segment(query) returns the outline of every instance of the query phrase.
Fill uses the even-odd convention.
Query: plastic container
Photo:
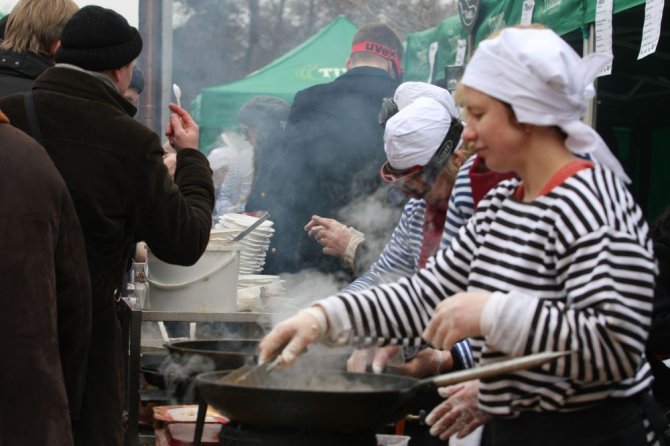
[[[189,312],[237,312],[237,294],[240,254],[242,246],[239,242],[234,242],[214,239],[210,241],[204,254],[194,265],[187,267],[169,264],[162,261],[149,252],[148,265],[149,302],[147,306],[149,310],[156,311]]]
[[[395,435],[391,435],[377,434],[376,437],[378,446],[409,446],[409,440],[412,438],[408,436]]]

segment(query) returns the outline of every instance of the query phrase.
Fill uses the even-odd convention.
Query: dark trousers
[[[88,366],[86,384],[80,417],[74,424],[75,446],[121,446],[123,442],[123,421],[122,416],[123,394],[123,365],[121,328],[117,317],[116,304],[112,291],[99,280],[97,290],[108,288],[96,295],[96,284],[93,283],[92,335],[88,358]]]
[[[647,446],[646,433],[643,423],[643,413],[648,419],[653,418],[654,414],[647,414],[649,408],[643,396],[623,399],[610,399],[592,408],[568,413],[527,412],[514,419],[495,417],[486,425],[482,444],[494,446],[522,445],[531,446]]]

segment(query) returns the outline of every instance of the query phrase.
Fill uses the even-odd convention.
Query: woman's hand
[[[482,336],[480,324],[481,315],[484,307],[490,298],[490,293],[484,292],[466,292],[456,294],[444,300],[437,305],[431,320],[423,334],[423,338],[436,348],[449,351],[454,344],[468,337]]]
[[[269,334],[265,336],[259,345],[260,353],[259,360],[260,364],[268,362],[281,355],[281,365],[291,365],[301,353],[305,351],[308,345],[319,341],[325,334],[327,330],[327,318],[322,308],[317,305],[300,311],[294,316],[276,325]]]
[[[430,434],[446,441],[455,433],[459,439],[468,435],[479,426],[484,424],[490,419],[490,415],[478,408],[477,402],[479,379],[438,389],[438,393],[446,400],[432,410],[426,418],[426,423],[431,427]]]

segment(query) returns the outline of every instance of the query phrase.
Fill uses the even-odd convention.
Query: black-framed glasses
[[[383,164],[380,170],[380,175],[383,181],[390,183],[395,183],[401,181],[406,180],[415,175],[420,175],[423,181],[428,184],[432,184],[439,173],[443,168],[455,150],[460,139],[463,129],[463,125],[457,118],[452,118],[449,129],[444,138],[431,158],[424,166],[414,166],[407,169],[396,169],[391,166],[388,161]]]

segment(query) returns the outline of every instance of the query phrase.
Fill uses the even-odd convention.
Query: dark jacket
[[[303,228],[313,214],[337,219],[339,210],[355,198],[372,194],[381,183],[378,172],[386,158],[383,146],[383,128],[377,123],[382,98],[393,96],[398,83],[385,70],[369,67],[356,67],[332,82],[311,87],[296,94],[288,120],[283,142],[270,175],[275,187],[266,193],[266,202],[276,226],[272,247],[277,249],[268,254],[265,272],[295,271],[309,267],[316,267],[324,271],[340,270],[340,264],[333,258],[322,254],[320,245],[308,238]]]
[[[26,52],[18,53],[10,50],[0,49],[0,97],[15,93],[26,92],[30,90],[35,79],[40,75],[48,68],[52,66],[52,61],[41,55],[31,52]]]
[[[0,123],[0,289],[0,336],[4,343],[0,373],[0,445],[73,445],[71,418],[77,416],[83,392],[91,319],[91,294],[84,243],[75,209],[64,182],[43,148],[25,134],[5,123]]]
[[[195,150],[181,150],[178,154],[174,183],[162,161],[163,150],[158,136],[131,117],[137,111],[114,88],[91,74],[64,67],[53,67],[35,81],[33,88],[35,105],[46,149],[64,178],[75,204],[86,242],[93,295],[92,335],[87,384],[81,420],[75,427],[75,441],[82,445],[119,445],[122,441],[121,398],[121,353],[120,330],[115,312],[114,291],[120,285],[134,241],[144,240],[157,257],[169,263],[187,265],[196,263],[208,244],[214,198],[211,169],[205,156]],[[23,97],[20,93],[0,99],[0,107],[18,127],[29,132]]]

